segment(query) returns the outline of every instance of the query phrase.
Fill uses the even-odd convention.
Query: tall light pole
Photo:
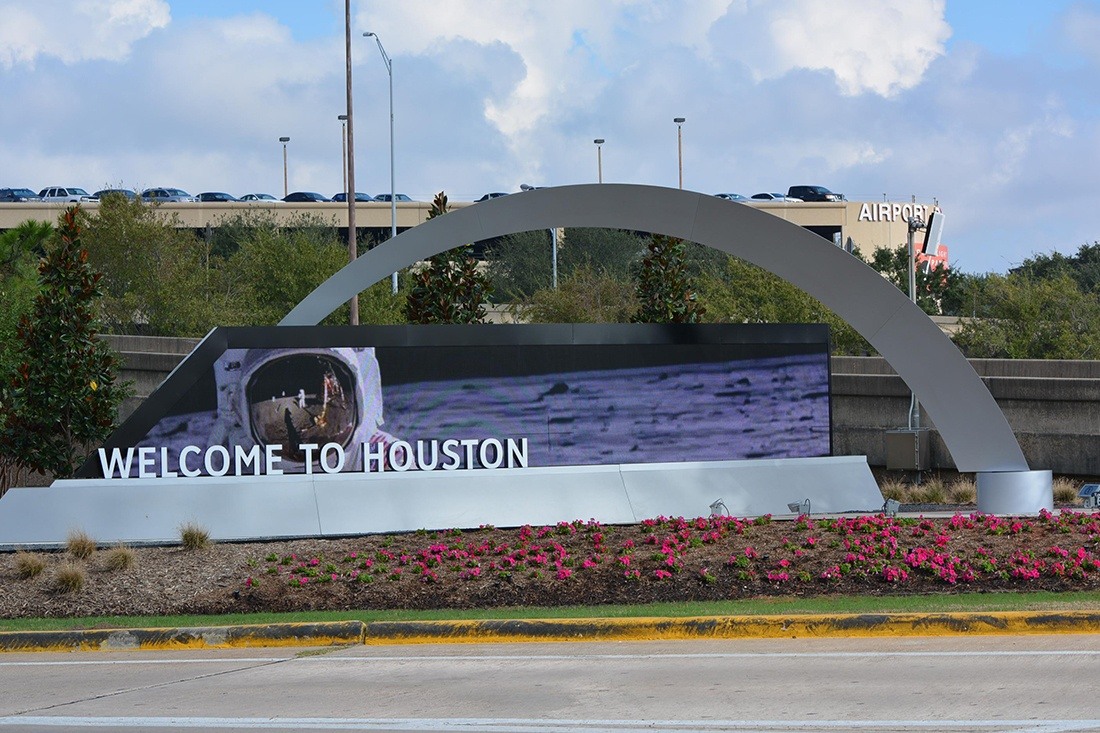
[[[288,194],[288,174],[287,151],[287,143],[290,141],[290,137],[284,136],[279,138],[279,140],[282,144],[283,150],[283,161],[284,183],[284,199]]]
[[[606,141],[603,139],[596,139],[592,142],[597,146],[598,174],[598,182],[602,184],[602,145]]]
[[[678,117],[673,120],[677,124],[678,152],[679,189],[683,190],[683,177],[682,154],[682,125],[686,120],[682,117]]]
[[[345,0],[345,46],[346,68],[346,106],[347,128],[347,183],[346,192],[350,193],[348,197],[348,238],[347,242],[349,262],[354,262],[357,256],[357,240],[356,213],[354,163],[353,103],[352,94],[352,61],[350,0]],[[354,326],[359,324],[358,293],[349,300],[349,323]]]
[[[389,81],[390,142],[391,204],[391,239],[396,237],[396,206],[394,152],[394,118],[393,95],[393,76],[392,61],[386,52],[377,34],[373,32],[365,32],[363,37],[374,37],[387,70]],[[398,291],[398,275],[395,271],[391,277],[391,286],[392,294],[396,295]]]
[[[342,134],[342,164],[343,190],[346,195],[348,191],[347,184],[347,129],[346,125],[347,117],[346,113],[338,116],[338,118],[341,122]]]

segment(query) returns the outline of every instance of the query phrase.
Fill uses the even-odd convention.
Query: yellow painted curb
[[[899,613],[890,614],[727,616],[710,617],[422,621],[394,621],[272,624],[158,629],[0,632],[0,652],[170,650],[251,647],[465,643],[797,638],[1070,634],[1100,634],[1100,611],[1047,612]]]

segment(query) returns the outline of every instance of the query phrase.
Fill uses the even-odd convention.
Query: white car
[[[39,194],[40,199],[44,202],[56,203],[81,202],[93,201],[91,195],[83,189],[78,187],[50,187],[42,190]]]
[[[753,200],[764,201],[793,202],[802,202],[802,199],[797,198],[778,193],[757,193],[751,197]]]
[[[249,193],[241,196],[238,200],[244,202],[254,202],[277,203],[281,203],[281,200],[269,194],[263,193]]]

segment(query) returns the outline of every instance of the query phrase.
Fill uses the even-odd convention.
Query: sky
[[[970,273],[1003,272],[1037,253],[1073,253],[1100,234],[1100,0],[506,0],[351,0],[356,189],[374,194],[390,190],[389,77],[373,31],[392,60],[396,189],[422,201],[442,190],[454,201],[474,200],[486,192],[597,181],[596,138],[600,138],[604,182],[678,186],[677,117],[687,118],[682,130],[684,188],[706,193],[784,191],[792,184],[821,184],[854,200],[936,202],[946,213],[944,236],[953,266]],[[0,0],[0,186],[177,187],[190,191],[283,193],[282,136],[286,136],[289,188],[332,194],[342,189],[342,131],[337,115],[345,113],[344,1],[329,0]]]

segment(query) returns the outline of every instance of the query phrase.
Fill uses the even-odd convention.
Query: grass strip
[[[733,601],[664,603],[637,605],[490,608],[482,609],[449,609],[422,611],[402,610],[363,610],[176,616],[105,616],[74,618],[36,618],[0,619],[0,631],[69,630],[122,628],[169,628],[250,624],[311,623],[357,620],[365,622],[378,621],[599,618],[728,616],[754,615],[921,613],[1005,611],[1056,611],[1100,609],[1100,591],[1054,593],[1050,592],[875,596],[844,596],[793,599],[785,598],[759,598]]]

